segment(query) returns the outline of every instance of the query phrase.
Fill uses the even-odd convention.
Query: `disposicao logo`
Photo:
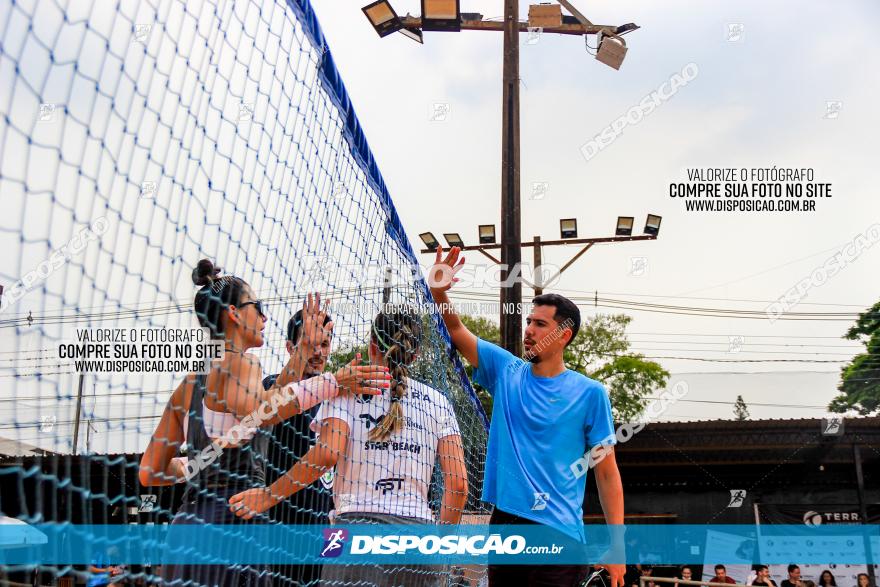
[[[323,528],[324,544],[319,557],[326,558],[337,557],[343,552],[345,542],[348,538],[348,531],[344,529]]]

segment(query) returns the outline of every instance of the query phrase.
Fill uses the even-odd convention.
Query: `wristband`
[[[285,386],[285,393],[291,395],[296,398],[302,411],[305,411],[325,401],[331,400],[338,395],[338,385],[333,375],[328,373],[296,383],[292,383]]]
[[[173,481],[176,483],[180,483],[188,480],[192,475],[189,474],[188,464],[189,460],[185,455],[180,457],[173,457],[171,462],[178,462],[183,472],[183,478],[177,478]]]

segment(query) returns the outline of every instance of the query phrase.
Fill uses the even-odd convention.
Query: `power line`
[[[90,308],[77,308],[77,314],[45,314],[33,316],[33,324],[61,324],[88,321],[133,319],[189,313],[193,312],[192,308],[179,302],[148,302],[153,306],[139,309],[136,304],[128,309],[119,305],[116,309],[85,314],[82,310]],[[732,308],[712,308],[693,306],[677,306],[642,302],[599,296],[597,291],[593,297],[574,297],[572,301],[580,301],[587,305],[591,302],[595,306],[602,302],[601,306],[616,308],[620,305],[627,306],[619,309],[637,310],[641,308],[653,308],[660,313],[691,312],[710,314],[760,315],[762,319],[767,318],[766,310],[743,310]],[[845,312],[785,312],[776,319],[802,319],[806,317],[831,319],[840,316],[855,318],[859,313]],[[326,300],[347,299],[346,293],[356,293],[361,295],[365,292],[382,290],[381,285],[366,287],[354,287],[334,291],[323,295]],[[262,300],[268,305],[274,305],[304,300],[306,293],[284,296],[267,297]],[[496,294],[490,292],[468,291],[454,291],[450,293],[454,297],[487,297],[496,298]],[[30,321],[25,317],[0,320],[0,327],[23,326]],[[680,296],[647,296],[643,294],[630,294],[634,297],[684,298]],[[725,298],[704,298],[722,300]],[[853,304],[847,306],[858,307]]]
[[[665,314],[720,318],[754,319],[767,320],[769,317],[766,310],[746,310],[734,308],[717,308],[694,306],[682,306],[641,302],[613,298],[597,297],[591,298],[574,297],[570,299],[581,308],[598,307]],[[825,321],[844,321],[851,322],[857,319],[860,314],[849,312],[792,312],[783,312],[774,318],[778,320]],[[457,300],[474,301],[484,301],[488,299],[485,294],[475,292],[463,295],[453,292],[450,297]]]
[[[832,345],[810,344],[762,343],[744,343],[743,346],[755,347],[759,346],[763,347],[766,346],[776,348],[787,347],[808,348],[806,347],[819,348],[844,349],[863,349],[863,345]],[[720,341],[716,342],[710,341],[703,342],[699,341],[650,340],[628,340],[632,344],[658,343],[667,344],[682,344],[705,345],[730,345],[731,341]]]
[[[92,419],[93,422],[132,421],[161,418],[162,413],[154,415],[148,415],[121,417],[95,418]],[[12,427],[0,426],[0,430],[14,430],[31,428],[36,427],[46,427],[48,423],[40,422],[24,424],[18,424]],[[56,420],[51,422],[51,426],[64,425],[73,425],[76,420]]]
[[[760,403],[746,402],[747,406],[752,407],[752,406],[763,407],[786,408],[813,409],[827,409],[827,406],[813,406],[788,404],[766,403]],[[717,404],[724,405],[735,405],[736,401],[704,400],[677,399],[674,403],[682,402],[693,403]],[[647,397],[643,399],[654,400],[660,400],[667,399],[669,398]]]
[[[643,358],[654,359],[681,360],[709,362],[742,363],[842,363],[848,361],[836,360],[797,359],[716,359],[692,357],[666,356],[646,356]]]
[[[106,394],[91,396],[95,400],[110,397],[142,397],[165,394],[171,394],[175,390],[133,390],[126,392],[108,393]],[[0,402],[35,401],[44,401],[59,400],[64,401],[69,400],[71,401],[76,399],[76,395],[69,395],[67,396],[37,396],[6,398],[0,398]]]
[[[693,352],[704,353],[764,354],[804,355],[833,356],[839,356],[852,357],[853,355],[849,353],[816,352],[757,350],[749,350],[742,348],[741,350],[733,351],[726,349],[698,349],[676,348],[650,347],[643,347],[630,349],[638,352],[647,351]]]
[[[627,342],[633,345],[652,344],[665,344],[712,345],[728,346],[726,349],[711,349],[648,347],[631,347],[640,352],[644,350],[678,351],[691,352],[732,352],[777,354],[843,356],[852,357],[853,353],[837,353],[825,351],[811,351],[807,352],[793,351],[784,351],[760,349],[749,350],[754,347],[789,348],[806,348],[815,347],[822,348],[843,349],[848,348],[857,354],[865,350],[860,346],[846,347],[842,345],[794,345],[777,343],[773,344],[759,344],[754,343],[742,344],[738,351],[730,351],[730,342],[671,341],[655,340],[636,340]],[[38,364],[16,364],[0,365],[0,369],[32,368],[37,369],[54,369],[72,366],[73,361],[53,364],[48,363]],[[55,357],[21,357],[19,358],[0,358],[0,361],[5,361],[9,363],[35,361],[55,361],[62,360]]]
[[[151,308],[140,309],[120,307],[114,310],[101,311],[93,313],[83,313],[78,307],[75,314],[51,314],[47,313],[34,315],[29,313],[32,320],[25,317],[0,320],[0,328],[76,323],[83,322],[99,322],[113,320],[123,320],[142,319],[161,316],[192,314],[194,311],[188,302],[185,306],[175,303],[164,303]],[[349,297],[345,293],[356,293],[361,296],[364,292],[380,292],[384,286],[364,287],[359,286],[346,289],[338,289],[330,293],[322,295],[322,299],[331,301],[331,310],[333,300],[347,301]],[[298,295],[266,297],[261,300],[268,306],[281,305],[287,303],[300,302],[306,299],[307,292]],[[63,308],[54,312],[64,312]]]
[[[645,294],[614,292],[604,292],[597,290],[592,291],[582,290],[560,289],[557,292],[570,292],[596,295],[600,294],[612,296],[614,295],[634,297],[665,298],[702,300],[756,303],[771,304],[779,301],[778,299],[774,300],[745,299],[739,298],[713,297],[700,297],[673,295]],[[799,302],[799,305],[841,306],[869,309],[873,304],[851,304],[823,302]]]
[[[727,333],[723,334],[691,333],[682,333],[666,332],[660,333],[630,332],[629,335],[666,336],[680,336],[703,337],[727,337],[732,335]],[[796,339],[831,339],[840,340],[844,337],[832,336],[817,336],[795,335],[763,335],[749,334],[744,336],[751,338],[773,338]]]

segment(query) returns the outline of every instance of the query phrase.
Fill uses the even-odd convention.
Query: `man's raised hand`
[[[452,247],[447,254],[445,258],[442,257],[443,251],[442,247],[438,246],[436,254],[435,264],[428,270],[428,284],[432,292],[444,292],[450,289],[455,282],[460,280],[454,276],[463,267],[465,259],[464,257],[459,258],[461,250],[459,247]]]
[[[320,294],[316,293],[309,293],[303,305],[303,322],[299,344],[305,353],[312,353],[316,347],[321,344],[324,335],[327,330],[331,329],[333,325],[333,321],[324,324],[328,313],[329,303],[326,301],[322,307]]]

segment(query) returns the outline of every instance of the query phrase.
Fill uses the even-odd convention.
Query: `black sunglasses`
[[[250,301],[239,304],[238,308],[240,309],[244,307],[252,304],[261,316],[265,317],[267,316],[265,312],[262,300],[257,300],[253,301]]]

